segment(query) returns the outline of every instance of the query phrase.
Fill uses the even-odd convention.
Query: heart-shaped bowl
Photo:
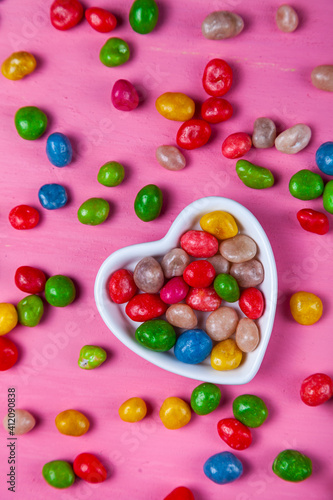
[[[128,246],[114,252],[106,259],[99,270],[96,278],[94,291],[96,304],[99,312],[106,325],[119,340],[138,355],[156,365],[168,371],[193,379],[218,384],[235,385],[247,383],[252,380],[260,368],[272,331],[276,309],[278,280],[274,255],[266,233],[254,215],[246,208],[237,202],[223,197],[206,197],[195,201],[186,207],[176,218],[165,237],[160,240]],[[265,297],[265,310],[263,316],[257,321],[260,331],[260,342],[255,351],[244,355],[242,362],[238,368],[228,371],[218,371],[212,368],[208,357],[203,363],[195,365],[182,363],[174,356],[173,349],[167,352],[157,352],[146,349],[135,340],[135,330],[141,324],[133,321],[124,313],[126,304],[120,305],[113,303],[110,299],[108,293],[108,286],[110,277],[116,270],[124,268],[133,271],[137,263],[144,257],[151,256],[160,259],[171,249],[179,246],[180,236],[189,229],[201,229],[199,222],[202,216],[217,209],[228,212],[234,216],[237,222],[240,233],[247,234],[255,240],[258,246],[258,259],[262,262],[265,272],[265,278],[260,288]],[[199,313],[199,327],[204,327],[202,321],[207,313]]]

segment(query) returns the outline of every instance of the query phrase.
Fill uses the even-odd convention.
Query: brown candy
[[[279,30],[285,32],[291,32],[295,31],[298,25],[299,21],[297,13],[291,6],[284,4],[278,8],[276,15],[276,23]]]
[[[161,264],[165,277],[169,279],[176,276],[182,276],[185,269],[190,262],[190,258],[184,250],[179,248],[175,248],[168,252],[163,258]]]
[[[245,288],[251,287],[255,287],[263,282],[264,278],[264,270],[262,265],[257,259],[253,259],[242,263],[235,263],[231,265],[230,273],[237,281],[239,286]]]
[[[208,15],[205,19],[202,24],[202,32],[205,38],[212,40],[217,40],[231,38],[236,36],[241,33],[244,27],[244,23],[242,18],[238,15],[234,13],[227,11],[215,11]]]
[[[135,268],[133,277],[136,285],[141,291],[148,293],[158,293],[162,287],[164,283],[164,276],[162,268],[160,264],[152,257],[146,257],[139,261]]]
[[[229,272],[230,266],[230,262],[229,262],[221,255],[217,255],[210,258],[205,259],[210,262],[213,266],[215,270],[217,275],[220,274],[228,274]]]
[[[174,171],[178,171],[182,169],[186,166],[186,160],[184,156],[177,148],[173,146],[164,145],[158,147],[156,151],[156,158],[160,165],[164,167],[165,169]]]
[[[276,127],[273,121],[269,118],[261,117],[256,120],[254,124],[254,128],[252,138],[252,142],[254,147],[259,148],[268,148],[273,147],[276,137]]]
[[[6,431],[14,432],[14,435],[22,435],[27,433],[35,427],[36,421],[32,414],[26,410],[19,409],[15,409],[15,423],[14,428],[12,428],[13,424],[12,419],[9,419],[8,415],[6,415],[3,421],[3,425]]]
[[[250,260],[254,258],[257,252],[257,246],[254,240],[248,236],[241,234],[223,241],[220,245],[219,249],[222,256],[230,262],[235,263],[241,263]]]
[[[317,88],[326,91],[333,92],[333,65],[321,65],[314,68],[311,74],[311,80],[313,85]]]
[[[206,333],[213,339],[211,340],[220,341],[228,339],[235,331],[239,320],[238,315],[236,310],[230,307],[223,306],[218,309],[210,314],[207,319],[206,324]]]
[[[307,146],[311,138],[311,128],[304,124],[298,124],[281,133],[275,140],[275,147],[281,152],[288,154],[293,154],[297,153],[303,149]]]
[[[191,307],[186,304],[173,304],[167,309],[166,314],[166,318],[169,323],[174,326],[181,328],[187,329],[191,329],[196,327],[198,322],[197,318],[194,312]]]
[[[246,353],[253,352],[251,351],[255,350],[259,343],[259,331],[258,327],[255,322],[251,319],[247,318],[242,318],[239,322],[236,329],[236,333],[235,337],[236,343],[240,350]]]

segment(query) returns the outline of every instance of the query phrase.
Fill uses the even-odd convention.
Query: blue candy
[[[316,153],[316,161],[317,165],[321,171],[325,174],[329,175],[333,175],[333,142],[326,142],[321,145],[318,149]]]
[[[180,335],[176,343],[174,350],[175,355],[178,360],[190,364],[197,364],[203,361],[211,352],[213,345],[211,338],[201,329],[192,329],[186,331]]]
[[[63,207],[67,203],[68,199],[66,191],[64,187],[58,184],[46,184],[41,187],[38,194],[40,202],[44,209],[52,210]]]
[[[73,153],[71,144],[68,138],[64,134],[60,133],[53,133],[48,137],[46,145],[46,151],[49,161],[54,165],[58,167],[63,167],[67,165],[71,162]]]
[[[233,453],[225,451],[225,452],[218,453],[210,457],[205,463],[203,468],[206,476],[214,482],[218,484],[225,484],[233,482],[241,476],[243,472],[243,466],[241,462]]]

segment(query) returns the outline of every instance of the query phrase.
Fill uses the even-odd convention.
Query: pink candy
[[[185,282],[182,277],[175,277],[166,283],[166,285],[160,290],[160,297],[165,303],[170,304],[175,304],[185,299],[186,296],[189,290],[189,286]]]
[[[139,97],[137,92],[134,86],[129,81],[121,79],[115,82],[112,90],[111,97],[112,102],[115,108],[122,111],[130,111],[136,109],[139,103]]]

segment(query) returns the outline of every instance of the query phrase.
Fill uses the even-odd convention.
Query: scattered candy
[[[231,104],[227,100],[216,97],[210,97],[202,104],[201,111],[201,115],[204,120],[210,123],[215,124],[225,121],[231,118],[233,114],[233,109]]]
[[[193,493],[186,487],[180,486],[175,489],[168,495],[163,499],[166,500],[195,500]]]
[[[14,366],[17,361],[18,357],[18,351],[16,345],[10,340],[8,338],[0,337],[0,371],[5,371],[9,369]],[[1,327],[1,316],[0,318],[0,329]],[[1,311],[1,306],[0,309]]]
[[[314,68],[311,73],[311,80],[313,85],[317,88],[326,91],[333,92],[333,65],[321,65]]]
[[[257,259],[253,259],[242,263],[235,263],[231,265],[230,271],[230,275],[235,278],[239,286],[243,288],[255,287],[263,282],[264,278],[264,269],[261,263]]]
[[[113,30],[117,25],[117,21],[114,15],[109,11],[102,8],[94,7],[90,7],[85,12],[85,17],[88,22],[92,28],[99,32],[103,33],[107,33]]]
[[[57,460],[46,463],[43,467],[42,474],[44,478],[47,483],[55,488],[64,489],[69,487],[75,482],[75,477],[72,466],[71,464],[65,461],[60,460]]]
[[[171,430],[178,429],[188,424],[191,419],[191,411],[190,407],[186,402],[181,399],[177,397],[168,397],[163,403],[160,410],[159,415],[161,420],[163,424],[166,428]]]
[[[28,106],[20,108],[16,113],[14,121],[16,129],[18,133],[23,139],[28,140],[35,140],[42,136],[45,131],[47,127],[47,116],[39,108],[32,106]]]
[[[101,49],[100,54],[100,60],[105,66],[110,67],[114,67],[119,66],[125,63],[129,60],[130,54],[130,50],[128,44],[123,40],[119,38],[114,37],[108,39]]]
[[[121,79],[117,80],[113,86],[111,94],[111,99],[114,106],[117,110],[125,111],[129,111],[133,110],[137,108],[139,104],[139,96],[133,84],[127,80]]]
[[[202,383],[193,390],[191,397],[191,405],[192,409],[196,414],[201,415],[206,415],[216,410],[220,403],[221,399],[221,392],[218,386],[214,384],[210,383]]]
[[[306,405],[311,406],[318,406],[328,401],[333,395],[333,382],[331,378],[327,375],[322,373],[316,373],[306,378],[302,383],[300,393],[301,399]]]
[[[233,339],[229,338],[229,339],[222,341],[215,345],[212,351],[211,356],[211,364],[214,369],[220,371],[231,370],[236,368],[240,365],[243,356],[242,352],[238,347],[236,343]]]
[[[234,399],[233,406],[233,413],[235,418],[247,426],[251,428],[256,428],[262,425],[265,421],[267,419],[268,413],[267,407],[262,399],[254,395],[244,394]]]
[[[199,260],[190,263],[184,271],[183,277],[186,283],[190,286],[194,288],[204,288],[210,286],[213,282],[216,274],[214,268],[212,264],[205,260]]]
[[[174,353],[177,359],[182,362],[189,364],[196,364],[200,363],[206,359],[211,352],[213,345],[211,338],[201,329],[195,329],[191,330],[188,330],[182,333],[178,338],[175,346]]]
[[[252,145],[252,141],[251,136],[242,132],[232,134],[225,139],[222,145],[222,153],[226,158],[231,159],[235,159],[239,158],[243,156],[250,150]]]
[[[15,306],[9,303],[0,303],[0,336],[8,333],[17,325],[18,319],[18,315]]]
[[[252,138],[252,143],[255,148],[269,148],[274,146],[276,137],[276,127],[274,123],[270,118],[262,117],[255,120],[254,127]]]
[[[129,271],[125,269],[121,269],[112,274],[109,283],[109,291],[110,297],[112,301],[118,304],[122,304],[127,302],[133,298],[137,291],[137,287],[134,281],[133,274]]]
[[[20,205],[15,207],[10,211],[9,216],[9,221],[13,228],[20,230],[25,230],[35,228],[39,221],[39,212],[34,208],[27,205]]]
[[[322,144],[321,145],[317,150],[316,153],[316,162],[319,169],[325,174],[329,175],[333,175],[333,142],[329,141],[331,142],[326,142]]]
[[[323,206],[326,211],[332,214],[333,214],[333,181],[329,181],[325,186],[323,193]]]
[[[143,399],[137,397],[133,397],[124,402],[120,407],[118,411],[120,418],[124,421],[134,423],[142,420],[146,416],[147,412],[147,408],[146,404]]]
[[[83,17],[84,11],[83,7],[78,0],[55,0],[52,4],[50,10],[50,14],[51,22],[54,27],[59,30],[67,30],[72,28],[80,22]]]
[[[226,239],[230,238],[234,236],[238,233],[238,227],[236,222],[233,216],[227,212],[221,211],[214,211],[204,215],[200,220],[200,225],[203,230],[213,235],[219,239]]]
[[[160,291],[164,283],[164,276],[163,271],[161,266],[155,258],[151,257],[145,257],[139,261],[135,268],[133,277],[136,285],[141,291],[152,294],[157,293]]]
[[[73,282],[69,277],[61,275],[56,275],[51,277],[46,281],[45,290],[45,298],[50,305],[57,307],[64,307],[70,304],[74,301],[76,295],[76,291],[75,286]]]
[[[255,322],[251,319],[247,318],[241,318],[237,326],[235,338],[237,345],[241,351],[247,353],[251,352],[255,350],[259,343],[259,331],[258,327]]]
[[[211,339],[219,342],[228,339],[231,335],[235,333],[236,329],[239,319],[238,314],[236,310],[230,307],[223,306],[212,312],[208,317],[206,321],[206,330]]]
[[[61,133],[57,132],[50,135],[47,140],[46,145],[46,153],[49,160],[53,165],[58,167],[62,167],[66,166],[71,163],[73,154],[72,147],[71,143],[67,136]]]
[[[173,146],[164,145],[160,146],[156,149],[156,158],[161,166],[168,170],[174,171],[178,171],[183,169],[186,165],[186,160],[183,154],[179,150],[179,149]]]
[[[321,299],[313,293],[305,292],[301,291],[293,294],[290,300],[290,307],[291,313],[296,322],[302,325],[311,325],[317,322],[321,318],[323,311],[323,305]]]
[[[107,354],[104,349],[98,346],[90,345],[86,345],[81,348],[79,357],[78,362],[78,366],[83,369],[87,370],[91,370],[96,368],[103,364],[107,358]]]
[[[134,31],[140,34],[147,34],[153,31],[158,21],[159,13],[158,7],[155,0],[135,0],[132,5],[129,15],[129,21],[131,26]]]
[[[186,304],[173,304],[167,309],[166,314],[166,318],[169,323],[174,326],[185,329],[192,329],[197,326],[198,320],[194,312],[191,307]]]
[[[34,327],[38,325],[42,317],[44,310],[43,301],[39,296],[35,295],[28,295],[17,304],[18,322],[23,325],[30,327]]]
[[[239,301],[239,306],[241,310],[248,318],[253,319],[258,319],[263,315],[265,305],[264,301],[264,297],[261,291],[254,287],[250,287],[242,291]]]
[[[226,11],[215,11],[208,15],[205,19],[202,24],[202,32],[205,38],[212,40],[218,40],[232,38],[240,34],[244,27],[244,22],[242,18],[238,15],[232,12]]]
[[[165,314],[168,305],[164,303],[158,295],[151,294],[147,293],[143,293],[135,296],[129,301],[125,309],[126,314],[132,319],[132,321],[142,322],[150,320],[156,318]]]
[[[219,274],[214,281],[214,288],[216,292],[221,298],[227,302],[235,302],[239,299],[240,295],[239,287],[236,279],[232,276],[228,274]]]
[[[27,433],[33,429],[36,425],[36,421],[34,417],[31,413],[26,410],[20,409],[15,408],[15,418],[10,418],[7,413],[3,421],[3,425],[6,431],[11,435],[23,435]],[[14,420],[14,424],[12,423]]]
[[[194,100],[182,93],[168,92],[158,97],[155,104],[157,111],[164,117],[170,120],[176,121],[180,121],[184,122],[191,119],[193,117],[195,110],[195,105]]]
[[[312,472],[312,463],[310,459],[306,456],[295,450],[284,450],[278,454],[273,463],[272,469],[275,474],[282,479],[286,481],[295,482],[305,481],[304,480],[311,476]]]
[[[250,429],[236,419],[234,418],[224,418],[218,422],[217,427],[218,433],[222,440],[229,446],[234,449],[239,451],[246,449],[251,445],[252,441],[252,435]]]
[[[34,294],[43,292],[45,288],[46,278],[44,272],[38,269],[28,266],[20,266],[16,271],[14,280],[17,287],[22,291],[29,294]]]
[[[53,210],[64,207],[67,204],[68,198],[66,190],[62,185],[56,184],[44,184],[40,189],[38,193],[39,200],[43,208],[49,210]]]
[[[213,59],[206,65],[203,76],[203,86],[205,91],[211,96],[216,97],[220,97],[226,94],[230,89],[232,84],[233,76],[232,70],[226,61],[219,59]]]
[[[120,185],[124,179],[125,175],[125,171],[123,165],[117,162],[108,162],[101,167],[100,167],[97,178],[98,182],[103,185],[109,187],[114,187]]]
[[[295,31],[297,27],[299,22],[297,13],[291,6],[284,4],[279,7],[276,13],[276,23],[279,30],[287,33]]]
[[[311,171],[307,169],[304,169],[299,171],[291,177],[289,184],[289,190],[292,195],[296,198],[303,200],[311,200],[317,198],[322,195],[324,188],[324,184],[323,180],[320,175]]]
[[[161,264],[164,274],[166,278],[171,278],[177,276],[182,276],[185,269],[190,262],[190,258],[184,250],[179,248],[176,248],[169,251],[163,258]]]
[[[163,352],[168,351],[175,345],[176,341],[176,334],[174,328],[170,324],[163,320],[152,320],[145,322],[137,328],[135,335],[137,341],[144,347],[151,350],[159,352]]]
[[[216,255],[207,259],[213,266],[216,272],[216,274],[220,274],[222,273],[226,274],[229,273],[230,267],[230,262],[228,262],[225,258],[220,255]]]
[[[241,462],[233,453],[224,451],[216,454],[212,456],[205,462],[204,467],[204,472],[206,476],[214,482],[218,484],[225,484],[230,483],[238,479],[242,475],[243,471],[243,466]]]
[[[218,249],[218,241],[213,235],[208,233],[209,232],[194,230],[190,230],[183,234],[180,240],[181,247],[190,255],[194,257],[204,258],[213,256],[217,253]]]
[[[219,249],[222,256],[230,262],[235,263],[241,263],[250,260],[254,258],[257,252],[257,246],[254,240],[248,236],[243,234],[241,234],[226,240],[221,243]]]
[[[108,217],[110,209],[110,205],[105,199],[101,198],[90,198],[83,203],[79,208],[77,213],[78,219],[82,224],[94,226],[102,224]]]
[[[160,294],[161,299],[167,304],[176,304],[184,300],[189,290],[189,287],[182,277],[174,277],[161,289]]]
[[[199,148],[205,145],[209,141],[211,134],[211,128],[209,124],[203,120],[197,119],[192,119],[184,122],[181,126],[178,131],[176,141],[177,139],[177,145],[182,148],[187,150],[191,150]]]
[[[66,410],[58,414],[55,420],[55,424],[59,432],[62,434],[70,436],[81,436],[85,434],[89,429],[90,423],[87,417],[82,413],[76,410],[70,409],[71,410]]]
[[[12,54],[4,61],[1,67],[1,71],[3,76],[10,80],[19,80],[30,74],[35,70],[36,66],[36,60],[34,56],[28,52],[20,51]]]
[[[207,312],[216,310],[220,307],[222,300],[212,286],[207,288],[194,288],[190,290],[186,298],[186,304],[195,310]]]
[[[271,187],[274,185],[274,177],[272,173],[269,169],[255,165],[245,160],[238,160],[236,164],[236,172],[241,181],[248,187],[255,189],[263,189]]]
[[[295,154],[304,149],[309,143],[312,135],[310,127],[304,124],[297,124],[278,135],[275,140],[275,145],[276,149],[283,153],[288,154]]]
[[[143,187],[138,193],[135,199],[134,205],[134,209],[136,214],[142,221],[147,222],[154,220],[159,216],[162,208],[163,200],[163,196],[162,192],[159,187],[153,184],[150,184]]]
[[[317,234],[322,235],[326,234],[329,230],[329,221],[326,215],[320,212],[310,209],[303,209],[297,212],[297,218],[302,228],[307,231]]]
[[[107,479],[107,472],[105,468],[102,463],[98,460],[96,456],[90,453],[80,453],[75,459],[73,464],[73,468],[76,475],[89,483],[101,483]]]

